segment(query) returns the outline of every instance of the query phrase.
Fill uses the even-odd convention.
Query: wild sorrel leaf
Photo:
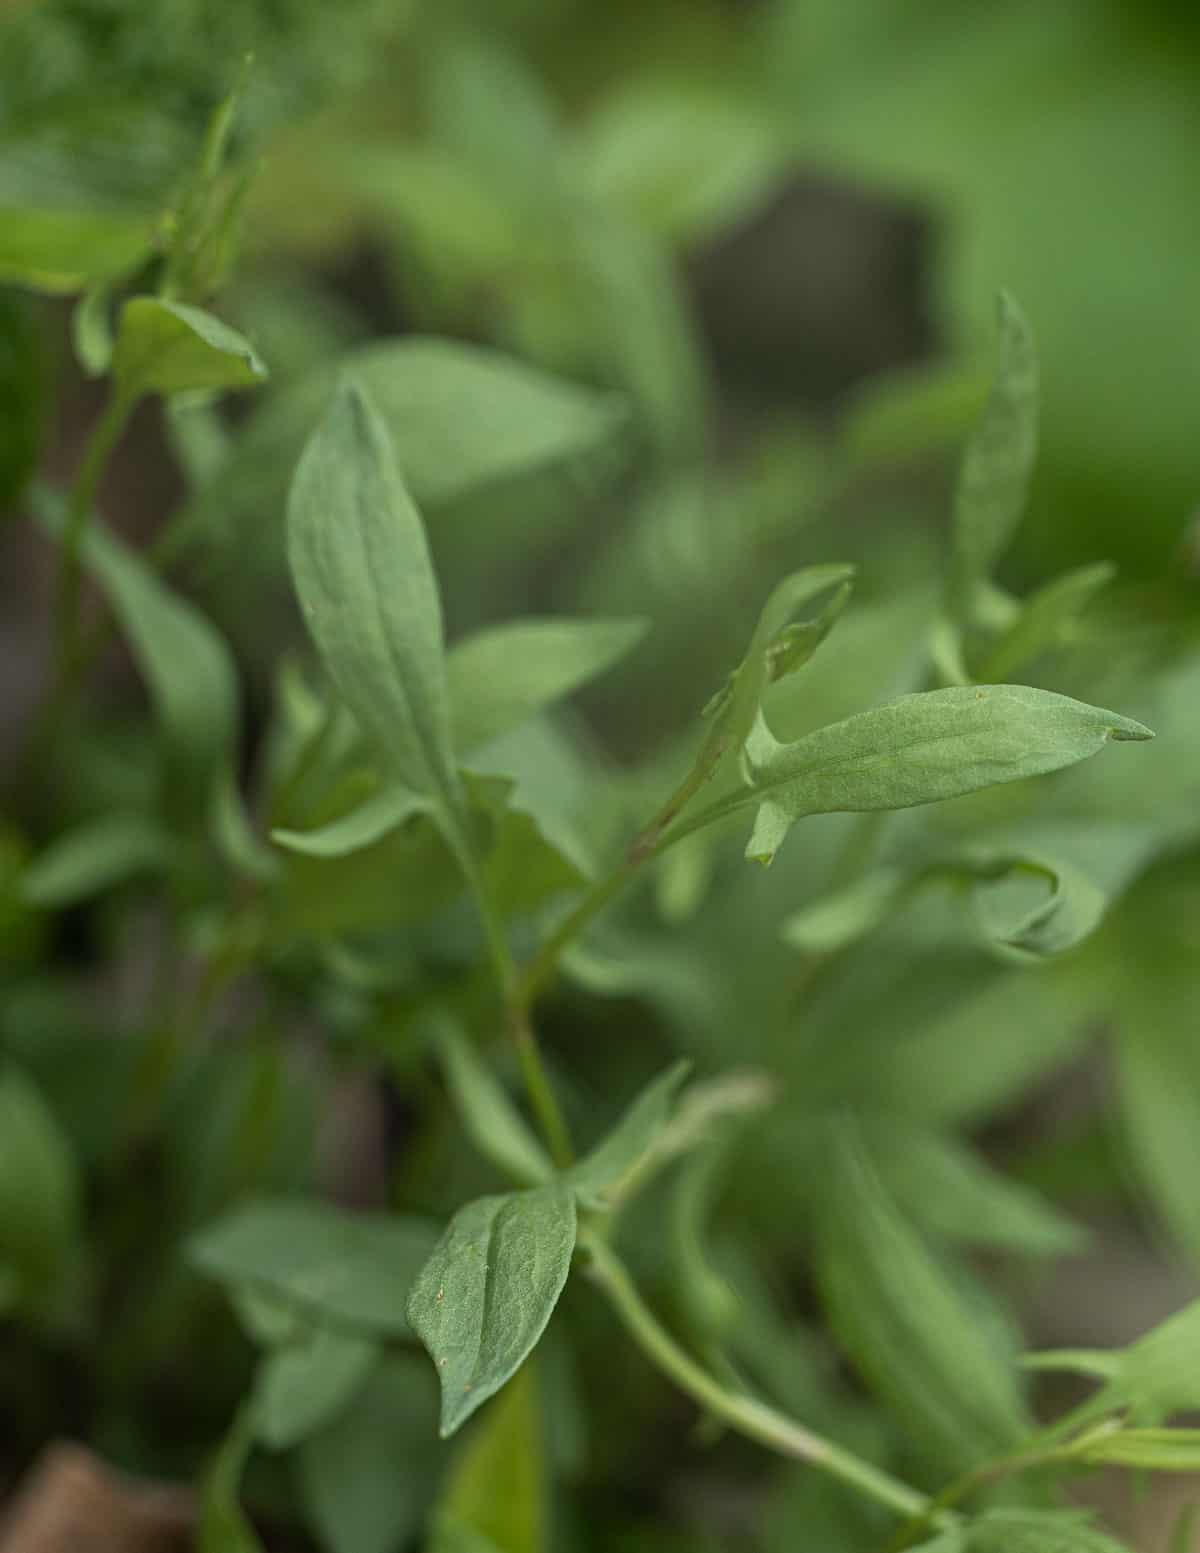
[[[481,1198],[458,1211],[417,1279],[408,1303],[408,1319],[436,1365],[442,1387],[441,1434],[448,1437],[513,1375],[540,1339],[568,1276],[576,1235],[575,1196],[565,1183],[556,1183],[527,1191]]]

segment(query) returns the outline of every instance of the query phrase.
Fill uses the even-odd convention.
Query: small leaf
[[[160,870],[170,861],[173,850],[173,838],[149,815],[134,813],[102,816],[61,834],[32,861],[23,874],[21,885],[23,898],[32,905],[45,909],[58,909],[83,901],[147,872]]]
[[[307,1437],[350,1401],[383,1351],[378,1343],[361,1335],[339,1333],[326,1327],[311,1328],[303,1338],[273,1349],[260,1363],[252,1404],[257,1438],[271,1450],[285,1450]]]
[[[266,379],[267,371],[246,339],[208,312],[183,303],[171,302],[140,295],[127,301],[122,309],[113,354],[112,369],[117,393],[128,401],[152,393],[167,395],[182,391],[242,389],[256,387]]]
[[[232,767],[227,765],[219,774],[214,787],[210,823],[213,839],[225,862],[236,872],[250,879],[266,884],[277,878],[280,871],[278,859],[261,839],[248,813]]]
[[[381,789],[360,805],[326,824],[309,831],[278,829],[272,831],[272,841],[286,849],[313,857],[330,858],[343,857],[371,846],[399,828],[415,815],[430,812],[429,797],[394,784]]]
[[[678,1092],[690,1069],[690,1061],[681,1061],[674,1064],[643,1090],[610,1133],[602,1141],[567,1172],[566,1178],[588,1203],[619,1197],[625,1180],[642,1165],[668,1121]]]
[[[450,1435],[512,1376],[538,1342],[566,1281],[575,1244],[576,1220],[574,1193],[562,1183],[527,1191],[478,1199],[457,1212],[417,1280],[408,1303],[409,1321],[436,1364],[442,1388],[441,1434]]]
[[[1124,1429],[1091,1437],[1084,1448],[1072,1452],[1073,1459],[1091,1464],[1103,1464],[1135,1470],[1146,1470],[1164,1472],[1200,1472],[1200,1429],[1147,1428],[1143,1429]]]
[[[150,224],[146,217],[95,210],[5,207],[0,213],[0,283],[10,283],[58,296],[84,290],[87,286],[132,272],[150,253]]]
[[[520,1185],[541,1185],[554,1174],[552,1162],[501,1086],[481,1060],[474,1047],[451,1021],[444,1019],[437,1043],[448,1087],[468,1136],[482,1155],[490,1160]]]
[[[1082,567],[1053,580],[1025,599],[1016,620],[989,646],[979,671],[979,679],[1001,683],[1044,653],[1061,644],[1098,592],[1110,583],[1116,574],[1116,567],[1106,562]]]
[[[35,1084],[16,1065],[6,1064],[0,1069],[0,1263],[15,1282],[22,1301],[33,1305],[51,1295],[80,1236],[80,1187],[77,1166],[66,1137]]]
[[[436,1406],[427,1363],[421,1355],[400,1352],[387,1354],[367,1377],[351,1403],[300,1444],[297,1459],[300,1495],[319,1545],[329,1553],[393,1553],[410,1543],[422,1520],[442,1463],[435,1425]]]
[[[113,300],[111,283],[100,281],[90,286],[79,299],[71,313],[71,334],[76,356],[86,375],[90,377],[103,377],[110,368],[114,345],[114,335],[111,314]]]
[[[240,1483],[254,1439],[254,1414],[251,1404],[245,1404],[240,1410],[209,1468],[202,1486],[197,1545],[198,1553],[263,1553],[262,1545],[239,1502]]]
[[[545,1430],[535,1364],[530,1363],[508,1382],[470,1433],[448,1472],[446,1484],[433,1514],[430,1553],[521,1553],[543,1553],[548,1545],[548,1489],[545,1455]]]
[[[827,1179],[820,1184],[817,1276],[832,1328],[872,1388],[904,1427],[910,1446],[939,1470],[962,1471],[1016,1446],[1031,1427],[1009,1355],[1000,1351],[959,1285],[898,1210],[853,1123],[831,1127]]]
[[[870,934],[901,908],[906,896],[922,877],[895,866],[882,866],[864,875],[854,883],[820,898],[786,918],[781,928],[782,939],[794,948],[813,955],[830,954],[845,948]]]
[[[967,1540],[968,1553],[1129,1553],[1128,1547],[1093,1527],[1089,1513],[1019,1509],[997,1509],[988,1511],[971,1524]]]
[[[462,754],[491,741],[609,670],[636,646],[647,631],[644,621],[529,619],[516,621],[481,631],[454,646],[448,655],[446,669],[454,749]]]
[[[231,761],[236,738],[238,711],[238,680],[230,649],[211,622],[158,578],[139,555],[96,524],[90,524],[84,543],[84,563],[102,588],[129,641],[130,648],[149,689],[168,746],[164,788],[168,803],[191,807],[198,788],[210,791],[219,773]],[[56,538],[62,533],[63,511],[61,499],[37,487],[36,516]]]
[[[295,475],[289,506],[289,554],[294,583],[308,626],[329,674],[361,726],[404,786],[434,800],[439,823],[460,855],[471,851],[464,799],[451,749],[440,601],[421,520],[402,482],[386,428],[360,388],[343,385],[307,446]]]
[[[1015,301],[1005,293],[998,298],[1000,357],[985,413],[968,442],[961,465],[954,506],[952,571],[951,588],[955,614],[963,626],[975,625],[980,607],[979,592],[997,560],[1006,551],[1023,514],[1037,451],[1038,376],[1036,352],[1029,324]]]
[[[404,1313],[405,1298],[434,1241],[434,1228],[425,1220],[376,1214],[350,1214],[316,1202],[284,1198],[265,1198],[247,1203],[193,1237],[187,1250],[194,1268],[229,1286],[249,1285],[287,1300],[318,1318],[347,1328],[403,1337],[409,1333]]]
[[[1109,741],[1147,740],[1154,735],[1137,722],[1048,691],[1018,686],[964,686],[910,695],[817,730],[792,744],[778,745],[761,721],[746,754],[752,790],[734,795],[718,807],[722,815],[756,801],[760,806],[746,856],[770,862],[794,821],[813,814],[905,808],[937,801],[1069,766],[1097,752]]]

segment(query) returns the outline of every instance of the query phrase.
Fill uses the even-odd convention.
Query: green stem
[[[56,688],[51,700],[59,700],[72,689],[80,669],[80,607],[83,547],[100,479],[133,409],[135,401],[127,395],[113,393],[93,431],[71,492],[61,544],[55,613],[56,657]]]
[[[728,1389],[714,1378],[677,1343],[648,1308],[621,1261],[604,1240],[589,1232],[580,1241],[591,1254],[591,1271],[629,1333],[652,1362],[711,1415],[738,1432],[780,1454],[815,1467],[908,1519],[929,1515],[933,1523],[944,1527],[955,1521],[947,1511],[934,1508],[926,1496],[757,1399]]]

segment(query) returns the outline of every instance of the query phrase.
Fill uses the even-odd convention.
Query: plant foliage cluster
[[[826,416],[728,389],[705,352],[678,263],[735,228],[806,153],[840,154],[859,170],[937,162],[996,59],[1034,61],[1091,20],[1078,95],[1106,82],[1125,21],[1105,6],[1019,7],[963,26],[936,4],[699,6],[684,30],[670,5],[628,9],[629,38],[583,3],[387,7],[50,0],[14,8],[0,47],[0,492],[7,552],[50,577],[43,683],[11,741],[0,852],[0,1380],[6,1473],[64,1430],[128,1469],[198,1483],[200,1553],[317,1546],[327,1553],[926,1549],[930,1553],[1118,1553],[1071,1494],[1093,1471],[1200,1472],[1200,1302],[1121,1347],[1028,1352],[1019,1317],[1032,1285],[1086,1250],[1095,1213],[1138,1209],[1184,1266],[1200,1262],[1197,895],[1200,651],[1189,551],[1103,504],[1085,541],[1074,522],[1098,467],[1120,481],[1147,456],[1120,316],[1100,319],[1076,410],[1054,398],[1074,326],[1033,276],[1036,310],[1001,291],[986,377],[977,352],[871,381]],[[151,426],[165,439],[180,493],[145,543],[122,522],[111,471]],[[375,253],[410,325],[382,336],[325,278],[353,241]],[[1021,1107],[1067,1074],[1100,1071],[1112,1094],[1051,1140],[1021,1132]],[[69,474],[45,460],[55,382],[94,378],[100,404]],[[1195,484],[1195,461],[1175,467],[1178,405],[1156,420],[1163,504]],[[974,125],[976,162],[941,168],[944,190],[1019,152]],[[917,62],[908,88],[872,85],[896,52]],[[1170,377],[1179,352],[1152,334],[1135,347]],[[1142,203],[1163,218],[1176,194],[1167,171]],[[951,486],[911,475],[954,453]],[[936,109],[945,143],[909,145]],[[658,29],[693,52],[668,71]],[[779,106],[807,78],[808,107]]]

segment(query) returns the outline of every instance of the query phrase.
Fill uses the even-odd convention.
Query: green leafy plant
[[[507,51],[446,23],[432,55],[431,144],[408,149],[409,183],[368,205],[405,204],[410,244],[437,246],[459,212],[479,243],[441,278],[451,313],[539,209],[547,247],[508,298],[507,344],[545,337],[597,296],[621,369],[576,382],[489,346],[415,335],[324,350],[274,381],[253,338],[220,315],[253,165],[236,138],[255,72],[195,130],[191,170],[97,211],[27,203],[0,242],[0,276],[36,296],[78,295],[73,344],[107,394],[68,490],[34,469],[43,382],[25,294],[0,294],[1,492],[47,546],[55,573],[51,662],[12,771],[0,856],[0,1313],[38,1355],[69,1350],[98,1393],[95,1443],[158,1470],[196,1472],[201,1553],[251,1553],[298,1524],[331,1553],[547,1553],[555,1546],[634,1547],[618,1509],[590,1510],[588,1472],[624,1473],[623,1445],[682,1393],[699,1421],[685,1452],[726,1451],[764,1506],[738,1545],[1083,1553],[1118,1548],[1067,1493],[1089,1470],[1200,1471],[1197,1304],[1124,1347],[1028,1353],[989,1257],[1007,1267],[1078,1252],[1088,1236],[1054,1186],[1090,1140],[1011,1173],[973,1134],[1081,1048],[1108,1013],[1121,1123],[1136,1180],[1177,1244],[1195,1257],[1200,1234],[1189,1173],[1200,1080],[1192,1050],[1196,642],[1185,628],[1144,639],[1154,611],[1093,560],[1018,595],[1003,567],[1026,508],[1038,438],[1038,357],[1029,320],[1002,295],[993,383],[962,452],[943,554],[918,577],[850,535],[850,561],[811,561],[820,526],[781,523],[779,500],[740,468],[723,499],[769,510],[770,546],[742,559],[757,591],[693,721],[647,689],[658,737],[617,761],[568,699],[619,672],[653,687],[662,635],[592,558],[573,613],[537,609],[461,631],[488,565],[556,531],[546,512],[641,497],[656,518],[632,526],[634,548],[672,512],[694,538],[707,479],[702,382],[659,238],[601,219],[609,199],[652,208],[666,232],[703,230],[774,164],[769,135],[736,115],[733,162],[683,200],[696,168],[641,167],[633,152],[701,110],[689,96],[630,104],[570,143],[583,195],[542,174],[566,133]],[[185,481],[178,507],[143,549],[98,511],[113,455],[154,401]],[[337,1206],[315,1163],[329,1092],[367,1081],[385,1160],[372,1208]],[[102,1043],[53,937],[81,922],[110,956],[134,936],[150,971],[116,1042]],[[149,1392],[183,1352],[195,1359],[198,1430],[158,1455]],[[147,709],[108,727],[87,693],[118,637],[143,685]],[[264,673],[244,645],[246,599],[284,612]],[[1094,1387],[1050,1407],[1029,1378],[1068,1371]],[[656,318],[652,339],[625,313],[630,296]],[[225,416],[231,393],[261,395],[246,415]],[[853,483],[845,428],[834,488]],[[589,355],[558,337],[559,365]]]

